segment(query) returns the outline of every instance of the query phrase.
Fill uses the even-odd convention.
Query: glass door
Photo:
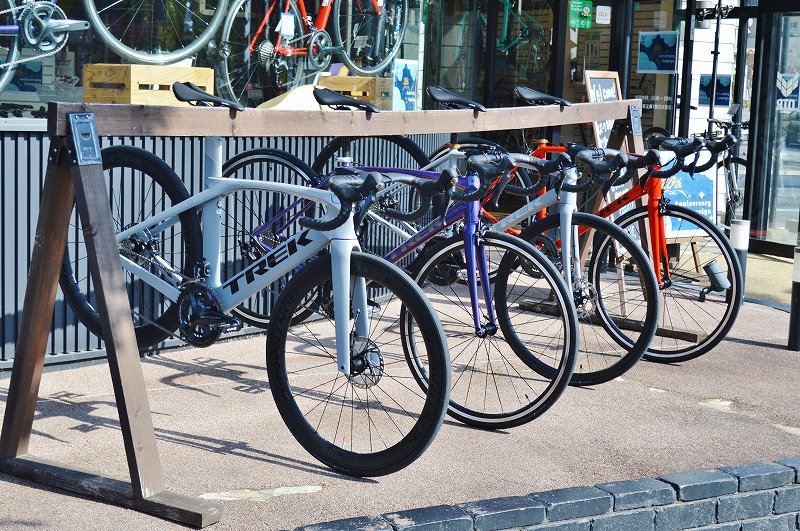
[[[800,12],[768,13],[763,19],[771,34],[762,33],[758,43],[761,48],[759,103],[750,140],[754,172],[749,203],[745,205],[750,214],[752,235],[759,250],[781,254],[790,253],[793,246],[800,244],[798,221],[800,217]]]

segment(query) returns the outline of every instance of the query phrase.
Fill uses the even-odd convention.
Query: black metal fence
[[[19,326],[33,245],[50,142],[46,132],[0,132],[0,196],[2,200],[0,204],[0,263],[2,267],[0,278],[0,370],[10,368],[13,361],[16,337]],[[140,146],[162,158],[182,177],[191,194],[201,190],[203,179],[203,137],[179,138],[126,138],[112,137],[101,139],[101,146],[124,144]],[[78,322],[58,290],[46,363],[57,363],[104,356],[103,343]],[[331,139],[322,137],[293,137],[289,138],[229,138],[225,144],[223,157],[228,158],[244,150],[261,147],[279,148],[290,152],[311,164],[319,150]],[[425,152],[430,153],[447,139],[445,135],[413,137]],[[395,162],[397,153],[391,151],[391,146],[376,144],[376,150],[389,161]]]

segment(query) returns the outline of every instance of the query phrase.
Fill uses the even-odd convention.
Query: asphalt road
[[[549,412],[530,424],[509,431],[481,432],[447,420],[429,450],[411,466],[391,476],[365,480],[342,477],[321,466],[294,441],[274,408],[264,369],[264,339],[260,337],[220,343],[210,348],[173,351],[146,359],[143,364],[158,445],[168,489],[177,493],[223,500],[225,515],[213,529],[280,529],[362,515],[378,515],[399,510],[464,502],[683,471],[800,456],[800,410],[797,406],[800,353],[786,351],[789,313],[759,304],[746,303],[728,339],[711,353],[696,360],[677,365],[637,364],[625,377],[594,388],[570,388]],[[129,478],[107,365],[98,364],[44,373],[30,453],[121,478]],[[0,473],[0,529],[174,529],[180,526],[158,518],[74,496]],[[0,413],[4,412],[9,381],[6,374],[0,381]]]

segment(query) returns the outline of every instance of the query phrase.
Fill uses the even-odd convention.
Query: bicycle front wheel
[[[149,218],[190,197],[189,193],[174,171],[161,159],[146,150],[130,146],[112,146],[101,151],[112,218],[117,231]],[[154,226],[118,243],[121,256],[134,262],[158,278],[174,278],[176,286],[183,277],[192,277],[194,268],[202,256],[202,235],[198,216],[194,209],[180,213],[176,224],[156,230]],[[74,208],[60,276],[60,284],[64,297],[79,319],[93,334],[103,338],[93,285],[90,275],[83,227]],[[178,327],[176,304],[132,274],[125,272],[125,278],[138,346],[142,349],[155,345],[168,338]]]
[[[19,59],[20,44],[18,31],[13,33],[4,33],[0,32],[0,93],[7,87],[14,75],[17,67],[13,63]],[[6,12],[0,15],[0,26],[12,28],[18,28],[17,16],[23,11],[16,11],[15,0],[3,0],[0,4],[0,11]]]
[[[562,229],[559,214],[551,215],[534,223],[522,232],[521,237],[541,249],[572,278],[572,294],[580,323],[580,349],[571,384],[584,386],[601,384],[620,376],[632,367],[643,355],[655,333],[659,315],[659,298],[656,278],[647,256],[638,244],[616,225],[598,216],[582,213],[574,213],[571,230],[579,234],[580,256],[574,258],[574,266],[563,265],[561,249]]]
[[[279,298],[267,338],[267,366],[271,390],[281,416],[298,442],[317,459],[338,472],[358,476],[380,476],[399,470],[413,462],[430,444],[444,419],[450,386],[449,356],[437,316],[417,286],[393,265],[379,258],[355,252],[351,256],[351,279],[363,279],[367,284],[368,316],[351,311],[351,326],[358,319],[369,319],[369,337],[350,335],[351,368],[349,377],[338,371],[333,313],[330,300],[331,256],[327,255],[302,268],[291,280]],[[415,384],[410,363],[400,341],[401,330],[414,338],[418,363],[425,367],[430,381],[426,393]],[[309,300],[314,300],[314,317],[293,326],[293,314]]]
[[[237,0],[233,4],[223,25],[219,46],[218,85],[221,95],[231,100],[238,101],[244,105],[254,107],[287,91],[302,83],[307,55],[300,53],[286,53],[294,48],[303,48],[305,26],[295,1],[287,2],[288,11],[272,8],[268,3],[249,0]],[[297,33],[293,36],[280,36],[281,20],[293,20],[292,26]],[[275,45],[279,36],[282,40],[279,52]]]
[[[537,418],[554,404],[570,381],[578,346],[578,324],[571,298],[558,272],[546,258],[519,238],[499,233],[486,233],[481,236],[478,251],[486,254],[488,270],[498,272],[490,286],[498,321],[494,324],[483,315],[479,316],[481,331],[476,330],[466,276],[467,266],[463,235],[454,236],[427,252],[413,276],[439,315],[449,345],[453,374],[448,413],[466,424],[485,429],[499,429],[517,426]],[[424,388],[428,377],[420,366],[417,371],[418,380]]]
[[[315,217],[317,208],[316,204],[288,194],[262,190],[242,189],[229,194],[219,203],[221,216],[223,278],[229,278],[247,268],[256,260],[296,233],[300,228],[299,219],[304,216]],[[223,164],[222,176],[246,180],[267,181],[315,187],[318,179],[315,172],[300,159],[282,150],[263,148],[242,152]],[[232,310],[241,320],[250,325],[266,329],[269,324],[270,314],[279,294],[285,288],[290,274],[265,288]],[[308,313],[301,313],[296,317],[301,320],[306,317]]]
[[[159,65],[172,63],[194,56],[208,44],[226,16],[229,0],[203,0],[196,4],[189,2],[169,2],[165,0],[154,0],[150,3],[139,0],[84,0],[85,11],[93,29],[108,47],[119,56],[134,63]]]
[[[334,37],[336,44],[342,48],[340,54],[343,62],[349,70],[361,75],[372,75],[380,73],[388,67],[397,55],[402,45],[407,24],[409,5],[408,0],[341,0],[336,3],[334,17]]]
[[[662,277],[662,319],[658,331],[645,355],[647,360],[663,362],[678,362],[693,359],[711,350],[723,339],[734,323],[742,303],[743,295],[743,275],[738,259],[729,241],[715,225],[689,209],[668,203],[662,215],[666,232],[665,243],[668,256],[662,258]],[[616,223],[638,241],[645,242],[643,228],[647,226],[648,215],[645,207],[640,207],[619,218]],[[666,265],[670,273],[666,277]]]

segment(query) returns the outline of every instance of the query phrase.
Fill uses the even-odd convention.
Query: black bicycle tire
[[[734,292],[727,303],[727,307],[720,322],[711,332],[707,332],[706,338],[694,346],[689,348],[672,351],[655,348],[652,343],[643,357],[650,361],[669,363],[687,361],[698,357],[708,352],[721,342],[735,322],[742,303],[744,290],[742,270],[735,252],[727,237],[711,222],[687,208],[668,203],[665,207],[665,215],[674,216],[688,220],[710,237],[724,254],[729,274],[729,279]],[[641,221],[646,223],[647,217],[646,207],[640,207],[629,212],[617,219],[615,223],[624,229],[628,226]],[[665,291],[678,288],[674,286],[661,291],[665,308],[670,308],[670,301],[677,301],[676,297],[666,296]],[[672,320],[666,315],[659,327],[670,328]],[[667,314],[668,310],[663,311]]]
[[[328,254],[315,260],[293,276],[275,306],[280,309],[272,320],[267,337],[267,367],[271,390],[277,407],[286,425],[300,444],[318,460],[340,473],[356,476],[380,476],[399,470],[417,459],[432,441],[444,419],[450,386],[450,371],[449,356],[437,315],[419,288],[395,266],[379,258],[355,251],[351,256],[351,275],[371,280],[380,280],[385,287],[398,297],[404,306],[401,317],[411,315],[418,326],[426,344],[432,385],[424,396],[424,404],[412,429],[396,443],[378,452],[358,453],[337,446],[325,439],[315,427],[310,424],[293,397],[286,366],[287,340],[296,306],[306,293],[328,282],[331,277],[331,258]],[[410,370],[410,364],[400,359],[396,370]],[[319,361],[314,361],[314,366],[319,368]]]
[[[225,162],[222,167],[222,176],[227,177],[234,177],[241,170],[249,166],[257,165],[267,162],[281,161],[288,168],[294,172],[302,182],[298,183],[309,187],[315,186],[319,180],[317,174],[301,159],[285,151],[271,148],[258,148],[241,152]],[[277,297],[263,296],[270,293],[279,294],[287,279],[283,279],[279,281],[280,286],[269,286],[260,291],[261,300],[253,301],[257,310],[247,306],[250,302],[246,301],[236,307],[232,312],[244,322],[249,325],[264,329],[269,326],[270,312],[269,302]],[[270,178],[269,172],[265,171],[247,176],[254,179]],[[295,317],[300,321],[308,317],[308,312],[302,312]],[[246,216],[242,214],[238,214],[235,221],[241,223]],[[306,214],[313,217],[315,213],[311,211]],[[233,258],[235,260],[243,260],[242,256]]]
[[[332,139],[319,151],[311,167],[318,175],[324,175],[333,171],[337,156],[349,156],[354,159],[353,164],[360,166],[374,166],[364,160],[360,160],[359,156],[350,155],[353,143],[362,141],[371,142],[387,142],[397,147],[418,165],[418,169],[428,165],[430,160],[421,148],[410,138],[399,135],[388,135],[368,138],[339,136]],[[372,145],[373,150],[380,155],[385,153],[386,149],[377,149]],[[393,161],[381,166],[401,167]]]
[[[112,146],[101,150],[103,169],[126,168],[141,171],[159,185],[173,205],[189,198],[190,194],[178,176],[164,161],[151,152],[132,146]],[[65,249],[59,282],[66,301],[75,313],[78,319],[88,330],[102,339],[102,332],[99,313],[92,305],[75,276],[68,249]],[[176,304],[172,302],[153,322],[135,327],[137,342],[139,349],[151,347],[170,337],[170,333],[176,330],[178,326]],[[202,251],[202,234],[199,219],[195,210],[191,209],[179,215],[185,256],[182,272],[189,276]]]
[[[642,135],[643,140],[645,149],[650,149],[649,141],[650,137],[658,135],[659,136],[663,136],[668,138],[672,135],[667,129],[659,127],[653,126],[655,127],[650,127],[643,130]]]
[[[368,67],[357,64],[350,55],[346,52],[347,44],[342,37],[344,29],[351,29],[342,27],[342,18],[340,14],[343,8],[348,0],[341,0],[336,3],[333,15],[333,38],[336,44],[344,49],[338,54],[343,62],[351,72],[366,76],[374,75],[378,74],[387,68],[398,54],[403,44],[404,37],[408,24],[409,0],[392,0],[380,3],[385,10],[388,4],[399,2],[402,10],[400,28],[394,38],[396,42],[392,46],[392,50],[376,64]]]
[[[599,231],[603,231],[630,253],[643,290],[642,298],[646,306],[643,321],[640,325],[639,336],[633,341],[625,335],[615,323],[602,297],[597,298],[597,308],[591,308],[591,301],[587,301],[588,311],[582,311],[583,304],[576,304],[581,325],[581,349],[571,383],[575,386],[589,386],[602,384],[620,376],[630,369],[642,357],[657,329],[659,314],[658,284],[650,262],[642,248],[618,227],[609,221],[594,215],[577,212],[573,215],[573,226],[587,227],[594,231],[593,246],[603,243],[599,238]],[[594,365],[599,362],[598,353],[604,359],[610,356],[608,352],[590,353],[584,347],[589,339],[589,334],[585,333],[593,323],[594,318],[599,319],[599,324],[613,342],[628,352],[618,357],[617,361],[601,369],[594,369]],[[530,243],[542,234],[554,229],[560,229],[560,216],[555,213],[533,223],[519,235]],[[589,262],[587,276],[595,287],[598,283],[597,279],[601,272],[601,264],[594,255]],[[560,253],[554,260],[560,263],[561,259]],[[584,264],[581,264],[583,280]]]
[[[502,334],[475,340],[475,330],[456,324],[456,328],[445,327],[452,358],[451,364],[459,363],[459,378],[453,378],[448,415],[468,425],[483,429],[503,429],[522,425],[540,416],[554,404],[570,382],[578,345],[578,324],[571,298],[559,273],[549,260],[527,243],[513,236],[500,233],[487,233],[482,235],[482,243],[504,251],[497,270],[501,273],[494,282],[494,297],[499,327]],[[508,253],[514,253],[514,259],[523,259],[536,265],[546,281],[536,289],[553,297],[556,319],[561,318],[563,322],[563,346],[559,347],[560,356],[553,366],[548,365],[529,349],[535,340],[528,336],[529,344],[518,334],[515,326],[523,312],[516,313],[514,324],[509,312],[509,298],[505,288],[509,280],[512,267],[517,267]],[[428,250],[412,274],[412,278],[421,286],[427,285],[431,277],[446,259],[464,247],[463,235],[454,235]],[[458,402],[461,396],[468,400],[473,392],[460,386],[460,380],[471,387],[473,376],[484,372],[493,372],[488,381],[494,384],[491,400],[495,398],[501,401],[502,388],[509,387],[508,400],[517,400],[519,404],[501,404],[499,413],[488,409],[497,409],[495,405],[485,403],[481,409]],[[445,298],[453,308],[446,317],[442,315],[443,322],[459,319],[452,316],[462,308],[471,315],[468,302],[451,301],[454,294],[445,296],[447,288],[440,290],[437,286],[436,293],[428,296],[429,300]],[[532,369],[549,382],[540,393],[525,384],[527,368]],[[477,352],[485,348],[488,356],[501,357],[494,365],[478,366]],[[412,365],[418,382],[424,389],[426,384],[424,371]],[[505,354],[498,342],[504,338],[511,350]],[[551,345],[557,340],[549,338],[542,343]],[[407,341],[407,349],[413,353],[414,345]],[[514,367],[515,360],[519,360],[524,366]],[[451,285],[463,284],[454,280]],[[546,356],[544,349],[539,355]],[[512,302],[519,303],[519,297]],[[462,354],[467,355],[466,362]]]

